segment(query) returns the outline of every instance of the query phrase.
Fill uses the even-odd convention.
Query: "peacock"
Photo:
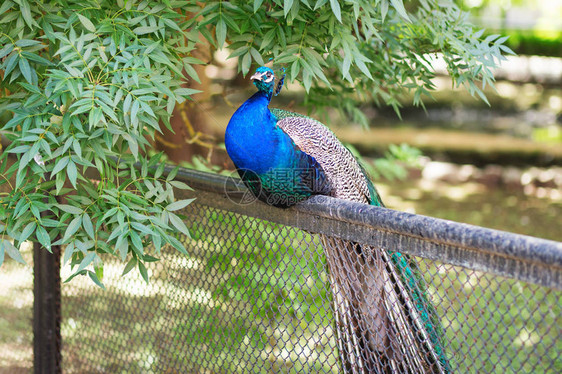
[[[450,373],[451,369],[444,349],[442,328],[433,305],[429,302],[419,268],[407,255],[326,236],[320,236],[327,259],[341,368],[346,373]],[[276,81],[275,71],[263,65],[250,77],[258,91],[238,108],[229,121],[225,135],[226,150],[247,187],[256,197],[270,205],[284,208],[317,194],[378,206],[384,206],[378,193],[361,164],[324,124],[306,116],[268,107],[273,95],[277,95],[283,86],[284,75]]]

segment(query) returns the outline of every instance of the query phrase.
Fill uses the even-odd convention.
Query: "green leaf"
[[[254,0],[253,6],[253,10],[255,14],[258,11],[262,4],[264,0]]]
[[[220,48],[224,45],[226,39],[227,27],[225,22],[223,18],[221,17],[218,22],[216,28],[216,33],[217,43]]]
[[[19,67],[22,74],[26,80],[29,84],[33,84],[31,68],[28,61],[24,58],[20,58],[19,61]]]
[[[88,214],[86,213],[85,213],[82,218],[82,224],[84,229],[89,236],[93,239],[95,239],[95,235],[93,225],[91,220]]]
[[[330,4],[332,9],[332,11],[340,23],[341,21],[342,23],[341,10],[340,5],[338,0],[330,0]]]
[[[127,140],[129,148],[131,152],[136,161],[138,158],[138,149],[139,151],[138,143],[137,141],[127,134],[123,134],[123,137]]]
[[[249,71],[251,64],[251,55],[249,52],[245,54],[241,61],[240,67],[243,74],[246,75]]]
[[[76,154],[79,158],[82,158],[82,151],[80,143],[78,140],[79,139],[74,139],[72,147]]]
[[[96,128],[99,123],[103,115],[102,113],[102,109],[99,107],[91,107],[90,102],[82,107],[80,107],[89,110],[88,121],[88,125],[90,130]],[[78,111],[82,110],[78,109],[73,113],[76,115]]]
[[[156,253],[160,253],[161,247],[161,243],[162,239],[161,235],[160,235],[157,234],[152,236],[152,242]]]
[[[148,228],[149,227],[138,222],[131,222],[131,226],[136,230],[141,233],[150,235],[154,235],[154,232]]]
[[[173,21],[173,20],[165,18],[162,18],[163,22],[169,27],[177,31],[182,32],[184,31]]]
[[[36,23],[32,17],[30,8],[29,4],[27,0],[19,0],[20,6],[20,10],[25,21],[29,28],[33,28],[33,26],[37,24]]]
[[[9,54],[13,50],[14,46],[13,44],[6,44],[0,51],[0,59],[1,59]]]
[[[67,174],[70,181],[74,188],[76,188],[77,173],[77,169],[75,164],[73,161],[69,161],[68,163],[67,170]]]
[[[94,32],[96,32],[96,28],[92,22],[87,18],[84,16],[80,14],[77,14],[78,17],[83,26],[89,31]]]
[[[508,54],[515,55],[516,55],[516,53],[508,47],[504,45],[500,45],[499,48],[504,52]]]
[[[7,152],[10,153],[24,153],[28,151],[31,147],[28,145],[21,145],[16,147],[15,147],[8,150]],[[12,144],[14,144],[13,142]]]
[[[373,80],[371,73],[365,63],[361,60],[355,60],[356,64],[359,68],[369,79]]]
[[[78,268],[75,273],[76,274],[80,272],[93,262],[96,257],[96,252],[95,252],[91,251],[93,252],[88,252],[88,253],[81,262]]]
[[[251,48],[250,51],[251,55],[256,63],[260,65],[264,65],[265,63],[262,57],[259,52],[255,48]]]
[[[6,11],[13,7],[14,3],[13,1],[9,0],[5,0],[1,6],[0,7],[0,14],[5,14]],[[1,261],[0,263],[1,265]]]
[[[386,17],[388,10],[389,4],[388,0],[381,0],[381,15],[382,21],[384,21]]]
[[[175,227],[182,233],[188,237],[191,237],[189,232],[184,222],[176,215],[175,214],[170,212],[169,215],[170,221],[174,227]]]
[[[94,265],[95,275],[96,275],[98,279],[102,280],[103,278],[104,270],[103,265],[100,260],[100,262],[95,262]]]
[[[56,204],[57,207],[63,211],[74,215],[82,214],[83,212],[83,210],[82,209],[71,205],[63,204]]]
[[[28,51],[22,51],[22,56],[41,65],[46,66],[50,66],[54,65],[52,62],[34,53],[26,52]]]
[[[16,52],[12,52],[7,58],[4,63],[5,68],[4,71],[4,78],[5,80],[12,71],[18,62],[19,61],[19,57],[20,55]]]
[[[170,237],[168,238],[171,245],[175,248],[181,253],[185,255],[187,255],[188,254],[185,248],[181,242],[175,238],[174,237]]]
[[[119,252],[119,255],[122,261],[125,261],[126,258],[129,250],[129,243],[124,234],[118,238],[116,243],[116,247]]]
[[[168,174],[166,178],[166,181],[170,181],[174,179],[177,174],[177,173],[179,170],[179,166],[177,166],[169,173]]]
[[[485,29],[480,29],[480,30],[474,33],[473,36],[474,39],[478,39],[482,36],[485,31]]]
[[[5,239],[2,239],[2,241],[1,245],[5,251],[11,258],[20,263],[25,264],[27,264],[26,263],[18,249],[14,247],[14,245],[9,241]]]
[[[200,90],[188,88],[183,88],[183,87],[174,90],[174,94],[177,96],[183,96],[187,97],[197,93],[203,92]]]
[[[33,221],[33,222],[28,223],[24,229],[23,229],[21,234],[18,240],[21,243],[28,239],[30,235],[34,232],[37,226],[36,222]]]
[[[122,276],[127,274],[129,272],[137,265],[137,261],[136,257],[133,257],[126,265],[123,271]]]
[[[146,26],[142,26],[134,29],[133,32],[138,35],[143,35],[156,32],[159,28],[155,26],[156,27]]]
[[[81,220],[81,216],[77,216],[70,222],[66,230],[62,241],[65,242],[73,235],[74,235],[79,228],[80,228]]]
[[[135,231],[130,231],[129,236],[133,245],[133,249],[136,249],[136,253],[141,256],[144,254],[144,249],[141,238],[140,237]]]
[[[64,169],[70,160],[70,157],[66,156],[58,160],[54,167],[52,172],[51,173],[51,178],[63,169]]]
[[[136,128],[136,124],[138,123],[137,115],[140,107],[140,104],[138,100],[135,100],[133,103],[131,111],[131,122]]]
[[[64,251],[63,261],[62,263],[63,265],[67,263],[72,256],[73,253],[77,250],[73,243],[69,243],[71,244],[67,245]]]
[[[106,212],[105,213],[101,220],[101,222],[105,222],[108,217],[111,217],[117,213],[119,209],[118,207],[114,207],[112,208]]]
[[[403,0],[390,0],[392,4],[392,5],[396,10],[400,16],[404,18],[405,20],[410,21],[410,19],[405,9],[403,4]]]
[[[132,95],[130,94],[128,94],[125,98],[123,102],[123,112],[126,113],[130,111],[130,106],[132,102]]]
[[[139,261],[138,264],[139,271],[141,274],[146,283],[149,283],[149,278],[147,270],[145,266],[142,262]]]
[[[99,267],[95,269],[96,271],[95,273],[91,271],[87,271],[88,274],[91,280],[97,285],[101,288],[105,290],[106,289],[102,282],[100,280],[101,276],[100,278],[98,274],[98,269],[101,269],[101,273],[103,276],[103,267]]]
[[[260,50],[266,50],[273,42],[276,34],[275,29],[272,29],[266,33],[263,37],[263,38],[262,42],[260,46]]]
[[[284,0],[283,11],[284,9],[284,17],[287,17],[292,7],[294,1],[292,0]]]
[[[174,211],[179,210],[184,208],[188,205],[193,201],[195,200],[193,197],[192,199],[188,199],[180,200],[174,202],[168,205],[166,208],[167,211]]]
[[[143,261],[146,262],[156,262],[161,260],[157,258],[146,254],[143,257]]]
[[[40,244],[50,252],[52,252],[51,245],[51,241],[49,236],[47,232],[42,226],[38,226],[36,232],[36,237]]]
[[[193,190],[193,189],[183,182],[179,181],[170,181],[169,183],[173,186],[179,189],[186,190]]]

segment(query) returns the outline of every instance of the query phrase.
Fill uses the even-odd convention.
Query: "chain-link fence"
[[[411,328],[412,345],[427,351],[430,344],[440,345],[452,373],[562,373],[562,326],[560,282],[561,244],[436,220],[429,227],[423,226],[431,219],[379,209],[374,220],[369,211],[359,212],[356,205],[321,199],[294,210],[285,211],[258,204],[239,205],[234,200],[237,190],[220,178],[189,172],[185,181],[198,189],[198,199],[184,210],[192,235],[183,239],[190,255],[185,256],[173,250],[163,250],[162,261],[151,264],[149,285],[134,271],[122,278],[123,263],[106,263],[104,279],[107,290],[101,290],[88,279],[76,279],[63,286],[63,360],[65,373],[308,373],[377,372],[376,363],[399,372],[417,372],[415,358],[407,369],[397,366],[400,342],[385,341],[396,353],[379,353],[374,334],[406,342],[396,326],[400,325],[391,305],[386,308],[387,317],[395,326],[377,332],[365,327],[369,323],[361,320],[385,310],[374,304],[364,310],[352,298],[369,299],[368,295],[358,296],[342,295],[350,306],[346,315],[333,284],[338,283],[340,293],[356,284],[335,279],[337,265],[326,260],[327,241],[341,238],[361,243],[348,252],[360,274],[372,253],[365,250],[383,241],[391,263],[397,249],[433,259],[412,256],[423,279],[416,281],[429,305],[413,308],[432,314],[431,305],[435,306],[434,330],[424,329],[440,335],[437,339],[424,338],[415,322],[415,313],[406,313],[403,326]],[[426,372],[437,372],[446,367],[427,357]],[[394,305],[405,310],[412,299],[398,297]],[[347,331],[354,337],[345,341],[346,324],[355,328]],[[350,342],[362,348],[355,357]],[[388,361],[367,357],[378,353]],[[380,291],[384,295],[391,294],[394,287]],[[397,232],[385,230],[384,225],[396,228]],[[408,235],[398,232],[406,227],[410,230]]]
[[[183,211],[192,236],[183,238],[189,256],[164,248],[161,261],[149,264],[150,284],[146,284],[134,270],[122,278],[124,263],[108,262],[104,268],[105,291],[94,285],[89,279],[81,276],[62,286],[62,358],[64,373],[319,373],[378,372],[373,365],[380,364],[397,372],[440,372],[438,361],[426,355],[427,368],[398,367],[395,353],[413,356],[412,346],[427,354],[430,343],[441,348],[451,373],[562,373],[562,244],[316,196],[295,209],[282,210],[246,201],[245,191],[223,177],[183,170],[179,177],[196,189],[197,200]],[[410,269],[423,277],[412,285],[404,283],[412,298],[398,296],[393,304],[352,289],[367,281],[365,276],[354,279],[354,274],[364,274],[368,258],[378,259],[378,269],[392,275],[391,267],[402,269],[395,250],[411,255]],[[415,322],[415,313],[406,314],[402,325],[411,328],[409,345],[399,333],[399,318],[392,319],[393,305],[402,311],[410,307],[437,317],[428,319],[438,338],[425,340]],[[18,362],[29,359],[30,351],[6,352],[15,366],[0,368],[0,373],[28,372]],[[371,329],[361,318],[374,320],[384,310],[393,324],[388,328]],[[390,348],[385,352],[370,340],[378,334],[394,339],[381,340]],[[342,312],[341,301],[348,301],[348,313]],[[342,239],[361,244],[341,245]],[[389,263],[385,265],[380,253],[386,253]],[[399,287],[385,288],[386,296]],[[31,263],[31,252],[25,252],[26,260]],[[370,300],[365,309],[359,301]],[[347,262],[336,253],[346,253]],[[417,300],[415,290],[424,290]],[[332,244],[342,252],[331,252]],[[416,308],[422,299],[424,306]]]

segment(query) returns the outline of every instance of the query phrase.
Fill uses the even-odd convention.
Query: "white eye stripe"
[[[272,75],[271,75],[265,79],[264,82],[267,83],[268,83],[274,80],[274,76]]]

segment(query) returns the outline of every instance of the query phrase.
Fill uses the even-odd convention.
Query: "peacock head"
[[[281,68],[282,74],[275,87],[275,74],[273,70],[265,66],[262,66],[257,69],[255,74],[250,78],[258,89],[258,91],[267,93],[271,99],[272,94],[278,95],[282,88],[284,83],[285,75],[285,69]]]
[[[271,94],[273,91],[275,84],[275,76],[273,70],[265,66],[261,66],[256,70],[255,74],[250,77],[250,79],[254,84],[260,92],[265,92]]]

